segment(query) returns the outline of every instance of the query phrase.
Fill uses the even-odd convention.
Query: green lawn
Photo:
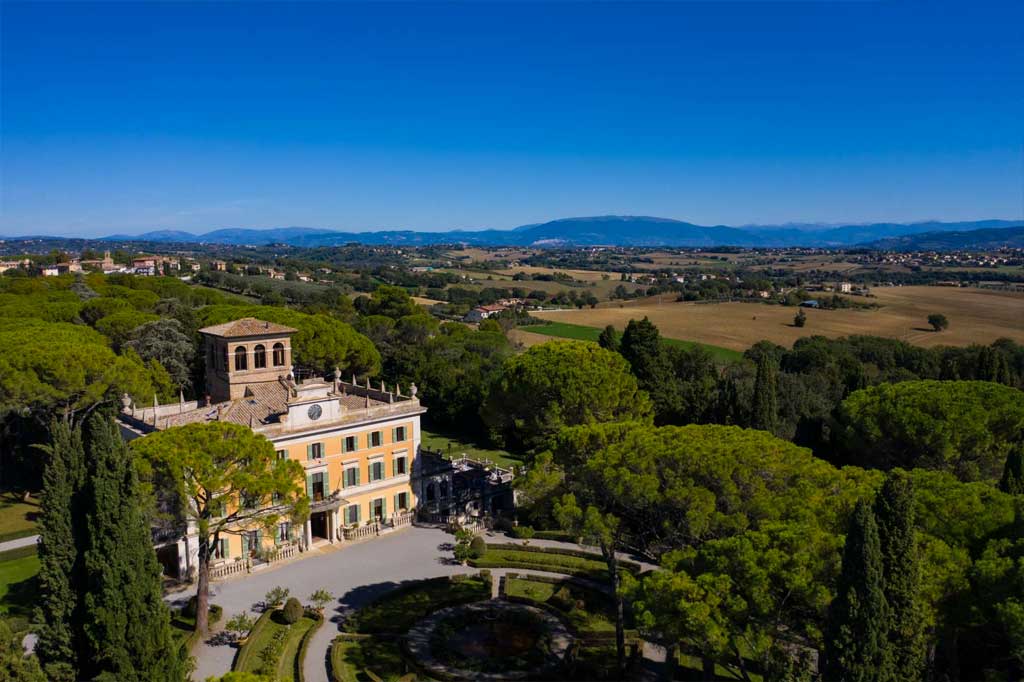
[[[27,627],[37,600],[38,591],[36,577],[39,570],[39,561],[36,547],[32,546],[0,553],[0,615],[11,618],[15,631]]]
[[[464,453],[469,457],[476,460],[488,459],[503,467],[522,465],[522,458],[507,451],[482,447],[458,435],[421,429],[422,446],[431,450],[438,450],[447,456],[450,452],[451,457],[458,458]]]
[[[266,675],[278,682],[289,682],[295,679],[298,649],[303,636],[316,625],[317,621],[311,617],[305,616],[292,625],[286,624],[281,617],[282,611],[276,610],[266,616],[262,617],[239,652],[233,670]],[[270,661],[264,660],[263,652],[274,646],[275,641],[283,641],[279,654]]]
[[[534,325],[529,325],[518,327],[521,331],[561,338],[566,338],[592,342],[596,343],[602,330],[594,327],[557,322],[551,322],[546,324]],[[717,362],[724,364],[739,361],[743,355],[738,351],[703,343],[662,337],[664,343],[685,348],[701,347],[707,350]]]
[[[506,594],[550,605],[563,613],[568,621],[577,631],[592,632],[614,632],[614,607],[610,599],[604,595],[592,590],[585,590],[576,586],[566,585],[573,601],[583,601],[583,608],[579,608],[577,603],[567,609],[565,604],[553,598],[561,585],[521,578],[507,578],[505,584]]]
[[[21,496],[11,493],[4,493],[0,498],[0,542],[33,535],[37,533],[35,519],[39,511],[37,498],[30,498],[28,502],[23,502]]]
[[[360,610],[344,624],[345,631],[369,634],[383,633],[403,634],[415,623],[430,614],[446,606],[490,598],[490,586],[478,576],[457,581],[441,580],[420,581],[395,590]]]
[[[404,674],[404,666],[398,643],[395,639],[381,639],[373,638],[354,640],[339,637],[334,641],[330,653],[332,682],[373,682],[366,670],[384,680],[395,680]]]
[[[486,553],[482,558],[469,560],[471,565],[481,568],[498,568],[502,567],[544,571],[589,578],[598,581],[606,579],[607,573],[607,566],[601,558],[594,559],[542,551],[536,548],[510,549],[512,548],[488,546]]]

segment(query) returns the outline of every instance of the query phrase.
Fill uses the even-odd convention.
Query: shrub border
[[[253,656],[251,652],[252,648],[251,643],[256,640],[256,637],[265,626],[272,614],[276,609],[266,609],[260,616],[253,627],[250,631],[245,644],[239,648],[232,665],[231,671],[241,671],[243,662],[247,663],[249,658]]]
[[[569,556],[605,562],[602,554],[569,548],[533,546],[514,543],[488,543],[488,549],[521,551]],[[641,572],[642,568],[640,564],[631,560],[619,559],[619,566],[623,569],[635,573]]]

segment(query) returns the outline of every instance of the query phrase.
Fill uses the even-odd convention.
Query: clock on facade
[[[308,410],[308,417],[312,420],[316,420],[320,417],[322,413],[322,407],[318,404],[313,404]]]

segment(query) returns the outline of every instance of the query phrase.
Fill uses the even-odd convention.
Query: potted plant
[[[247,641],[249,634],[255,623],[255,619],[246,612],[242,612],[231,618],[225,625],[225,630],[234,634],[234,638],[236,643],[239,647],[244,645]]]
[[[267,609],[272,609],[277,608],[289,597],[290,591],[288,588],[284,588],[280,586],[276,586],[265,594],[264,604]]]
[[[325,589],[321,588],[312,593],[309,597],[309,599],[315,606],[316,612],[322,617],[324,614],[325,606],[334,599],[333,595]]]

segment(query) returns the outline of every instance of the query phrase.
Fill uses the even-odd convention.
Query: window
[[[242,554],[244,556],[257,551],[261,548],[261,531],[257,530],[243,532],[241,536],[242,542]]]
[[[322,459],[324,450],[323,447],[323,443],[312,443],[307,445],[307,459],[315,460]]]
[[[382,431],[374,431],[369,434],[369,447],[380,447],[383,443],[383,435]]]
[[[278,342],[273,345],[272,357],[273,365],[276,367],[285,366],[285,350],[282,343]]]
[[[345,508],[344,519],[346,525],[354,525],[359,523],[360,519],[360,510],[359,505],[351,505]]]
[[[281,494],[277,492],[272,492],[272,504],[276,506],[281,504],[283,498],[282,498]]]
[[[344,474],[344,486],[349,487],[358,486],[360,482],[359,479],[359,470],[358,466],[352,466],[345,469]]]
[[[325,486],[324,473],[320,472],[311,475],[311,496],[314,501],[322,501],[325,496]]]
[[[402,492],[403,493],[398,493],[395,497],[396,510],[403,511],[408,510],[408,493]]]
[[[235,362],[234,367],[235,371],[247,370],[247,349],[243,346],[238,346],[235,350]]]
[[[386,506],[383,498],[379,498],[371,501],[371,517],[380,520],[386,516]]]
[[[401,442],[407,440],[407,428],[404,426],[393,428],[393,442]]]
[[[396,476],[407,474],[407,460],[405,456],[397,456],[393,458],[393,475]]]
[[[346,453],[356,451],[358,448],[358,437],[353,435],[345,437],[343,443],[343,452]]]
[[[259,344],[254,347],[254,368],[258,369],[266,367],[266,350],[264,345]]]
[[[214,546],[212,559],[226,559],[229,555],[229,540],[226,538],[220,538]]]
[[[286,542],[291,539],[291,522],[283,522],[278,524],[276,542],[281,543]]]
[[[250,494],[243,490],[240,494],[242,508],[247,509],[255,509],[259,504],[260,500],[260,496],[255,494]]]
[[[288,451],[284,449],[276,451],[278,461],[279,460],[284,460],[288,459]]]
[[[370,477],[369,475],[370,481],[378,481],[384,479],[384,466],[383,461],[379,460],[370,463],[369,469]]]

